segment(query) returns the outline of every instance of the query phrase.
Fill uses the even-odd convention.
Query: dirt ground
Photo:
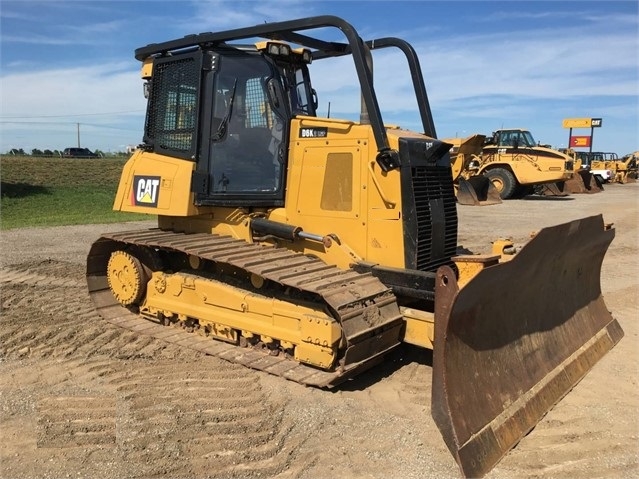
[[[388,358],[387,363],[334,391],[317,390],[116,328],[102,321],[93,310],[84,283],[84,261],[90,245],[102,232],[153,226],[152,222],[2,231],[0,246],[1,323],[0,336],[0,477],[5,478],[245,478],[311,479],[332,478],[457,478],[461,476],[430,415],[431,367],[426,352],[406,346]],[[602,266],[602,288],[606,303],[625,331],[625,337],[487,476],[491,478],[639,478],[639,359],[638,326],[639,266],[638,217],[639,183],[607,186],[603,193],[562,198],[531,197],[486,207],[459,207],[460,225],[459,244],[478,252],[487,251],[491,240],[508,235],[519,245],[541,227],[599,213],[616,227],[616,236]]]

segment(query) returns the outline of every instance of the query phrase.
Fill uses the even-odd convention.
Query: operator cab
[[[520,148],[522,147],[529,148],[537,146],[535,141],[530,131],[524,130],[499,130],[492,133],[492,137],[487,137],[486,146],[493,145],[498,147],[515,148]]]
[[[207,49],[201,48],[154,58],[150,80],[148,110],[144,140],[147,149],[166,155],[195,161],[197,166],[192,179],[197,205],[226,205],[279,206],[283,204],[286,166],[286,147],[288,143],[290,119],[296,115],[315,116],[317,107],[316,95],[310,84],[308,65],[311,61],[310,50],[292,49],[287,43],[269,41],[250,46],[231,46],[223,44]]]

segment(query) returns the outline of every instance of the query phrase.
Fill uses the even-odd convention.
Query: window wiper
[[[225,115],[217,129],[214,135],[212,135],[211,140],[213,142],[217,142],[223,139],[226,134],[227,129],[230,118],[232,114],[233,105],[236,91],[237,81],[236,77],[234,81],[233,87]]]

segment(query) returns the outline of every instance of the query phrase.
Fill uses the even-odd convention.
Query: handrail
[[[375,161],[371,161],[368,165],[368,169],[371,175],[371,177],[381,197],[385,204],[393,208],[395,207],[397,203],[390,200],[388,198],[385,194],[380,184],[377,179],[373,168],[376,163]]]

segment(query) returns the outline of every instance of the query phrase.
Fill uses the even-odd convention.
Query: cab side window
[[[281,188],[281,146],[284,127],[284,122],[271,105],[267,90],[267,84],[272,72],[266,63],[244,62],[241,56],[224,58],[224,71],[216,80],[216,91],[213,123],[211,165],[212,178],[211,189],[213,194],[274,192]]]

